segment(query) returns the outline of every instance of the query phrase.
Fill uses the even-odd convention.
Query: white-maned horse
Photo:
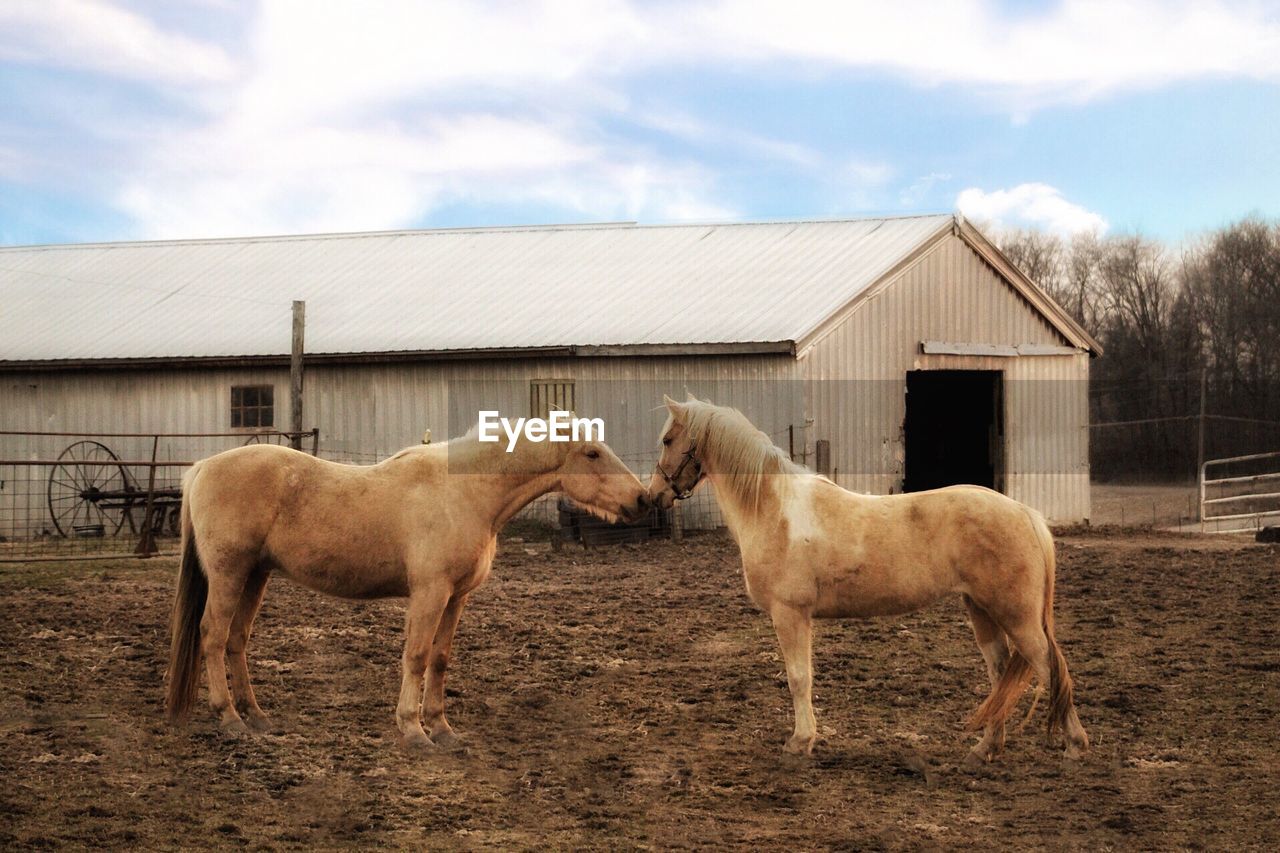
[[[495,553],[497,533],[521,509],[541,495],[558,490],[605,520],[635,519],[649,510],[647,489],[602,441],[536,442],[521,439],[509,454],[504,443],[481,443],[474,432],[445,444],[411,447],[374,466],[344,466],[279,446],[257,445],[231,450],[196,463],[183,479],[181,566],[173,615],[168,712],[175,722],[184,718],[196,699],[201,656],[206,662],[210,704],[228,731],[251,729],[269,728],[249,681],[245,650],[270,572],[277,571],[314,590],[346,598],[408,597],[401,689],[395,717],[406,746],[456,748],[461,744],[444,716],[444,679],[453,636],[468,595],[486,579]],[[228,652],[232,690],[227,690]]]
[[[1054,545],[1045,521],[1037,512],[995,491],[975,486],[957,486],[912,494],[872,496],[853,493],[793,463],[738,411],[691,399],[682,404],[665,397],[669,415],[661,433],[662,451],[650,483],[650,495],[661,508],[687,496],[704,478],[712,482],[728,528],[740,546],[748,595],[773,618],[794,703],[795,728],[784,749],[809,754],[817,734],[811,699],[811,619],[901,615],[927,606],[946,595],[962,595],[992,683],[992,692],[969,720],[970,728],[985,730],[966,761],[971,765],[990,760],[1004,747],[1005,722],[1034,676],[1049,689],[1049,733],[1064,732],[1067,758],[1078,758],[1088,747],[1088,737],[1074,709],[1071,678],[1053,631]]]

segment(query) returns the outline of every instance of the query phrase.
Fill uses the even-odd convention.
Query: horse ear
[[[690,392],[686,390],[686,403],[694,402],[698,402],[697,398]]]
[[[663,401],[672,416],[678,418],[683,415],[683,406],[665,394],[663,396]]]

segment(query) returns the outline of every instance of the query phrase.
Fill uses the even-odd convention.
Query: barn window
[[[531,383],[530,392],[530,417],[547,418],[552,410],[575,411],[574,384],[573,380],[536,380]]]
[[[274,426],[274,388],[270,385],[255,385],[251,386],[231,386],[231,428],[257,428]]]

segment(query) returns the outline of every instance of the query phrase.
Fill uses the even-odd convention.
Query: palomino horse
[[[518,511],[543,494],[558,490],[605,520],[634,519],[648,510],[647,490],[602,441],[518,442],[512,453],[505,452],[505,443],[481,443],[474,432],[445,444],[409,448],[377,465],[362,467],[333,463],[279,446],[255,445],[231,450],[196,463],[183,479],[182,558],[173,617],[168,710],[172,720],[183,720],[196,699],[202,653],[206,663],[210,703],[226,730],[246,730],[269,728],[250,685],[245,650],[270,572],[274,569],[317,591],[348,598],[409,597],[397,721],[406,746],[454,748],[461,746],[444,714],[444,679],[454,631],[469,594],[487,578],[495,552],[497,534]],[[226,658],[228,654],[232,690],[228,691]]]
[[[771,616],[780,643],[794,705],[795,728],[785,747],[788,752],[810,754],[817,734],[811,699],[811,619],[887,616],[918,610],[951,593],[963,596],[993,689],[968,723],[985,731],[965,763],[976,765],[993,758],[1004,745],[1005,722],[1033,677],[1048,685],[1050,700],[1048,730],[1065,732],[1067,758],[1078,758],[1089,744],[1073,705],[1071,678],[1053,632],[1054,545],[1044,519],[1033,510],[992,490],[974,486],[957,486],[913,494],[882,496],[856,495],[794,464],[739,412],[690,398],[684,405],[665,397],[669,415],[661,433],[662,453],[650,483],[650,495],[661,508],[688,496],[704,477],[713,483],[726,523],[740,547],[748,596]]]

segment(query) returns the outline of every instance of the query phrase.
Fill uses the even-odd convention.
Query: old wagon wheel
[[[119,509],[119,503],[109,503],[125,499],[133,490],[133,483],[125,467],[119,464],[119,458],[111,449],[97,441],[83,440],[70,445],[60,455],[50,473],[48,485],[48,504],[54,526],[61,535],[69,537],[77,533],[95,533],[100,529],[102,535],[119,533],[127,514]]]

